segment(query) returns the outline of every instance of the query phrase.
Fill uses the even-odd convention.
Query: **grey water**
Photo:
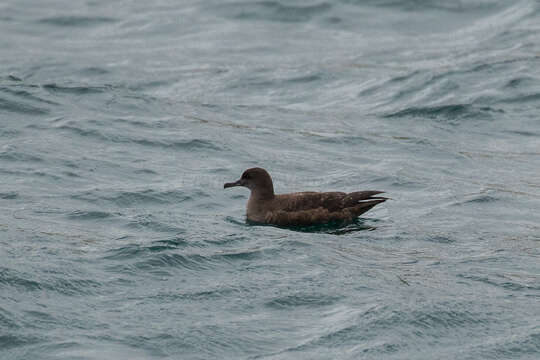
[[[369,0],[250,1],[246,0],[71,1],[3,0],[0,4],[0,359],[540,359],[540,2],[533,0]],[[343,228],[322,227],[301,231],[245,223],[246,188],[223,189],[223,183],[236,180],[245,168],[262,166],[272,174],[277,192],[383,190],[390,199]]]

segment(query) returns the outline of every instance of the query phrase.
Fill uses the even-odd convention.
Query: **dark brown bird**
[[[224,188],[243,186],[250,189],[251,193],[247,206],[247,219],[254,222],[270,224],[281,226],[306,226],[336,222],[350,222],[376,205],[388,199],[384,197],[373,197],[383,191],[362,191],[349,193],[339,192],[302,192],[278,195],[274,194],[273,182],[267,171],[261,168],[252,168],[245,170],[240,179],[235,182],[224,184]]]

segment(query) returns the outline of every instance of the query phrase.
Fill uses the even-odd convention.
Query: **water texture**
[[[539,359],[540,347],[540,3],[533,1],[472,0],[288,1],[207,0],[203,1],[68,1],[4,0],[0,7],[0,359]],[[223,190],[223,182],[237,180],[244,168],[263,166],[273,175],[277,192],[312,190],[384,190],[391,199],[344,228],[285,229],[246,224],[244,213],[248,192],[239,188]]]

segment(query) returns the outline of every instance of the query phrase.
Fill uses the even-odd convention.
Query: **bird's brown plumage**
[[[349,193],[339,192],[304,192],[276,195],[274,194],[273,185],[270,175],[263,168],[253,168],[245,171],[237,182],[224,184],[224,188],[235,186],[246,186],[252,191],[247,206],[247,218],[251,221],[282,226],[308,226],[336,221],[343,222],[350,222],[376,205],[386,201],[387,197],[375,196],[384,192],[380,191],[362,191]]]

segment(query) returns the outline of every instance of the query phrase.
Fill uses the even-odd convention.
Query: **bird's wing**
[[[315,209],[323,209],[331,213],[332,212],[341,211],[346,208],[351,208],[356,207],[362,203],[373,200],[387,200],[383,197],[373,197],[374,195],[381,194],[383,191],[362,191],[358,192],[347,193],[341,192],[309,192],[280,195],[279,201],[280,205],[278,207],[280,210],[292,212],[301,211],[307,211]]]
[[[316,224],[321,224],[335,221],[342,222],[340,221],[350,222],[360,215],[366,212],[378,204],[385,201],[385,198],[376,199],[370,198],[370,200],[362,201],[353,206],[331,211],[326,208],[321,207],[304,210],[291,211],[277,210],[268,212],[265,217],[265,222],[268,223],[280,226],[308,226]]]

